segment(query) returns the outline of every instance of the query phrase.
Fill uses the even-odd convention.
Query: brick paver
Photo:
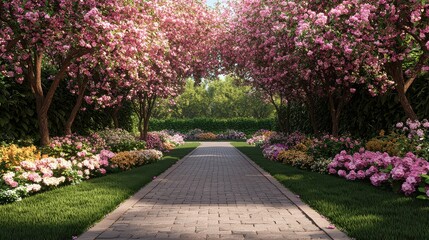
[[[264,175],[262,171],[248,160],[236,149],[229,144],[220,142],[212,143],[204,143],[165,176],[158,179],[156,184],[128,204],[121,207],[126,209],[105,221],[83,235],[78,239],[145,239],[329,239],[348,238],[338,230],[334,231],[336,238],[316,222],[324,221],[321,216],[314,212],[307,214],[299,204],[287,197],[286,189]]]

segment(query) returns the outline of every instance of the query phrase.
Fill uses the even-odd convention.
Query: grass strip
[[[359,240],[422,239],[429,239],[428,231],[429,221],[429,202],[407,197],[385,190],[377,188],[366,182],[350,181],[334,176],[321,174],[300,169],[280,163],[270,161],[264,158],[260,148],[237,142],[232,144],[285,186],[299,196],[306,203],[321,214],[325,216],[340,229],[346,232],[349,236]]]
[[[89,180],[78,185],[62,187],[54,190],[23,199],[22,201],[0,206],[0,239],[29,239],[33,240],[40,239],[46,240],[51,239],[69,239],[82,233],[114,209],[122,202],[136,192],[142,187],[151,181],[153,177],[159,175],[171,166],[178,160],[184,157],[199,145],[198,143],[187,143],[166,154],[163,160],[127,171]]]

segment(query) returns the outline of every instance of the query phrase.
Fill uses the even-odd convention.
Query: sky
[[[218,0],[206,0],[207,5],[210,6],[214,6],[215,4]]]

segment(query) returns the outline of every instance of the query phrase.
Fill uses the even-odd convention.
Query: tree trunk
[[[339,135],[339,124],[340,110],[342,110],[338,107],[336,107],[333,95],[330,92],[329,97],[329,105],[331,117],[332,129],[332,135],[336,137]]]
[[[38,110],[37,112],[38,114],[38,119],[39,131],[41,139],[40,140],[40,144],[43,146],[48,146],[50,142],[50,135],[49,130],[48,117],[47,113],[43,113]]]
[[[309,119],[312,127],[313,129],[313,133],[317,135],[318,134],[320,133],[319,125],[317,119],[316,121],[316,116],[314,103],[313,98],[312,98],[308,96],[307,97],[305,102],[307,107]]]
[[[395,62],[390,62],[386,64],[386,68],[387,72],[392,78],[395,83],[396,83],[396,87],[398,94],[399,100],[404,111],[406,115],[406,116],[412,120],[417,120],[417,116],[412,107],[406,95],[406,92],[404,75],[402,67],[402,61],[397,61]]]
[[[145,140],[146,142],[147,137],[147,136],[148,135],[144,136],[143,125],[143,119],[139,117],[138,125],[138,129],[140,134],[140,138],[141,140]]]
[[[114,126],[114,128],[119,128],[119,118],[118,114],[119,115],[120,108],[121,107],[117,106],[113,109],[113,111],[111,115]]]
[[[43,147],[49,145],[50,141],[49,136],[48,109],[46,105],[44,94],[42,86],[42,75],[41,77],[43,54],[40,52],[35,52],[34,57],[34,62],[32,61],[33,59],[29,58],[28,63],[28,68],[27,77],[29,81],[31,88],[36,100],[36,110],[38,119],[38,123],[40,138],[40,143]]]
[[[77,115],[81,107],[85,93],[85,92],[88,82],[87,78],[86,80],[85,78],[79,87],[79,89],[78,96],[74,106],[70,114],[68,119],[65,124],[65,128],[64,131],[65,135],[71,135],[72,133],[72,126]]]
[[[144,113],[144,117],[143,122],[144,120],[143,127],[143,140],[147,141],[147,138],[149,130],[149,122],[155,105],[157,97],[155,96],[150,96],[152,97],[146,96],[144,97],[145,101],[144,108],[145,112]]]
[[[147,141],[148,134],[149,130],[149,119],[146,119],[145,117],[143,124],[143,140],[146,141]]]

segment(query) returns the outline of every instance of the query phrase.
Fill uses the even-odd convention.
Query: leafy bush
[[[117,129],[106,129],[102,131],[97,132],[98,135],[102,138],[103,138],[110,150],[114,152],[120,152],[127,151],[144,149],[145,147],[145,142],[138,139],[130,133],[127,131],[119,128]]]
[[[392,133],[386,136],[382,130],[378,136],[373,138],[368,141],[365,146],[365,149],[370,151],[377,152],[386,152],[392,156],[404,156],[410,149],[410,145],[406,136],[402,134]]]
[[[149,132],[147,136],[146,145],[147,148],[150,149],[155,149],[159,150],[163,149],[163,142],[162,142],[160,137],[158,133],[156,132]]]
[[[246,142],[251,145],[262,146],[268,142],[272,135],[274,135],[278,133],[276,132],[264,129],[261,129],[257,131],[252,135],[252,138],[248,139]]]
[[[417,120],[413,121],[409,119],[404,123],[400,122],[396,124],[397,131],[407,136],[407,141],[404,141],[404,144],[400,147],[408,147],[407,150],[411,151],[419,156],[424,158],[429,161],[429,122],[426,118],[421,122]]]
[[[349,136],[335,137],[331,135],[326,135],[320,138],[314,138],[312,144],[308,150],[309,154],[316,158],[331,158],[341,151],[346,150],[353,153],[359,150],[361,146],[361,141],[353,139]]]
[[[41,158],[41,154],[39,150],[34,146],[24,147],[18,147],[17,145],[13,144],[12,145],[6,146],[0,146],[0,173],[4,170],[9,169],[13,166],[19,166],[20,162],[26,160],[33,161]]]
[[[200,133],[195,135],[195,138],[198,140],[215,140],[217,139],[217,135],[211,132],[203,132],[205,133]]]
[[[74,158],[80,155],[94,155],[98,153],[107,148],[105,141],[97,134],[93,134],[87,137],[77,135],[73,134],[62,137],[53,137],[49,146],[42,149],[44,153],[50,156],[57,157],[61,157],[69,159]]]
[[[127,152],[120,152],[115,155],[111,160],[111,164],[115,167],[119,168],[121,170],[127,170],[135,166],[137,166],[138,160],[138,159],[135,153],[130,151],[125,151]]]
[[[121,170],[127,170],[131,168],[155,162],[161,159],[163,155],[160,151],[152,149],[147,150],[131,151],[121,152],[117,154],[111,159],[111,163],[116,167],[117,167]]]
[[[246,134],[243,132],[238,131],[234,130],[228,130],[224,132],[217,135],[217,139],[224,140],[235,140],[246,139]]]
[[[328,158],[329,159],[322,158],[318,158],[320,159],[314,159],[314,162],[311,164],[310,169],[312,171],[322,173],[327,173],[328,171],[328,166],[332,161],[332,159]]]
[[[270,160],[275,161],[280,161],[278,157],[279,154],[284,151],[288,149],[287,145],[278,143],[277,144],[269,145],[267,145],[264,147],[262,152],[264,156],[265,157]]]
[[[278,157],[278,161],[280,161],[286,164],[298,167],[305,169],[310,169],[314,161],[314,157],[310,156],[305,152],[300,151],[296,150],[286,150],[279,153]]]

